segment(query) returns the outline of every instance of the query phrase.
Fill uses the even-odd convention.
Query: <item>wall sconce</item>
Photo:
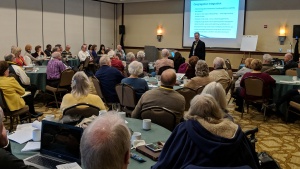
[[[157,38],[160,43],[163,35],[163,31],[161,26],[160,25],[157,29]]]
[[[284,45],[284,42],[286,38],[286,33],[285,28],[281,28],[279,34],[278,38],[280,43],[280,45]]]

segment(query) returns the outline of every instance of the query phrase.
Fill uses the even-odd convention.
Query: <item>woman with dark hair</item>
[[[25,93],[25,89],[18,83],[14,77],[9,77],[9,66],[7,62],[5,61],[0,61],[0,88],[2,89],[4,96],[4,98],[10,111],[13,111],[18,110],[24,107],[26,102],[26,105],[30,106],[29,107],[29,113],[30,111],[32,117],[37,117],[42,115],[44,113],[41,113],[35,112],[33,99],[34,93],[31,93],[31,95],[27,95],[23,97],[22,97]]]
[[[35,48],[35,53],[32,53],[32,55],[34,58],[43,57],[45,55],[43,51],[42,50],[41,46],[39,45],[38,44]]]
[[[195,66],[197,63],[199,59],[197,56],[193,56],[189,58],[189,64],[187,69],[185,75],[188,79],[190,79],[196,76],[195,73]]]
[[[89,44],[88,49],[89,54],[92,55],[92,50],[91,49],[93,45],[91,44]]]
[[[99,58],[96,51],[97,51],[97,46],[95,43],[93,46],[92,44],[91,51],[92,51],[91,55],[93,58],[94,63],[99,63],[100,56]]]
[[[105,47],[102,43],[99,50],[97,53],[98,54],[103,55],[101,54],[105,54]]]
[[[174,61],[174,68],[176,71],[177,73],[178,71],[178,70],[181,64],[185,63],[185,59],[186,58],[182,57],[181,53],[177,52],[175,52]]]

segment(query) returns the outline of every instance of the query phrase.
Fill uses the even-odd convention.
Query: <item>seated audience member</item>
[[[274,68],[274,65],[272,63],[273,58],[272,57],[270,54],[264,54],[263,57],[263,64],[262,62],[263,66],[261,72],[265,72],[267,70]]]
[[[21,66],[26,66],[25,60],[24,59],[22,55],[21,57],[21,53],[22,49],[19,47],[15,47],[17,48],[14,48],[12,53],[14,54],[16,58],[15,62],[17,65],[23,67]]]
[[[62,45],[60,44],[56,44],[55,47],[58,48],[60,53],[64,52],[63,51]]]
[[[196,65],[195,68],[196,69],[195,71],[196,77],[192,78],[184,87],[187,87],[192,89],[197,90],[199,87],[204,86],[213,81],[209,76],[209,70],[208,66],[204,60],[199,60]]]
[[[4,57],[5,61],[9,64],[9,70],[10,74],[14,74],[18,76],[19,80],[17,81],[21,84],[19,85],[30,85],[30,79],[22,68],[16,64],[16,56],[15,58],[14,54],[9,54],[5,56]]]
[[[0,108],[0,165],[1,163],[0,167],[4,169],[37,169],[34,167],[25,165],[23,161],[24,160],[19,159],[13,155],[10,151],[9,141],[7,137],[7,133],[4,124],[3,125],[4,116],[2,108]]]
[[[212,95],[218,104],[221,109],[225,114],[224,113],[224,118],[227,118],[233,121],[233,117],[228,114],[227,106],[226,93],[221,84],[216,82],[212,82],[208,84],[207,84],[203,90],[201,94],[208,94]]]
[[[169,59],[168,58],[168,57],[170,54],[168,49],[163,49],[161,53],[162,59],[160,59],[155,62],[154,68],[156,72],[156,74],[157,74],[160,68],[166,66],[168,66],[174,68],[174,61]]]
[[[60,108],[62,112],[64,109],[79,103],[87,103],[93,105],[97,107],[101,110],[105,110],[105,107],[103,102],[99,96],[97,95],[89,94],[90,84],[89,80],[87,76],[83,71],[80,71],[73,75],[71,86],[72,90],[71,93],[64,95],[63,99],[62,100],[61,106]]]
[[[214,70],[209,73],[209,76],[215,81],[221,83],[225,91],[226,89],[230,83],[231,81],[231,79],[229,75],[225,69],[224,70],[224,65],[225,63],[223,58],[217,57],[216,57],[213,62],[214,68]]]
[[[235,110],[239,112],[242,112],[243,110],[243,104],[244,100],[243,100],[245,93],[245,88],[244,90],[245,84],[244,80],[249,77],[255,77],[263,80],[264,82],[264,95],[267,97],[271,96],[271,90],[273,86],[274,86],[276,81],[268,74],[267,73],[263,73],[261,72],[262,66],[262,62],[258,59],[253,59],[250,67],[253,69],[252,72],[245,73],[241,80],[240,85],[242,87],[237,88],[236,91],[236,105],[238,106]]]
[[[245,67],[244,67],[237,71],[236,76],[240,77],[236,80],[235,84],[235,88],[240,87],[240,82],[244,74],[248,72],[252,72],[252,70],[250,66],[251,66],[251,61],[254,59],[252,58],[247,58],[245,61]]]
[[[127,78],[122,79],[121,83],[127,84],[131,86],[132,86],[136,93],[136,96],[137,102],[143,94],[147,91],[149,90],[148,84],[147,83],[144,79],[138,78],[141,73],[142,75],[143,71],[143,67],[142,63],[141,63],[137,61],[134,61],[129,64],[128,69],[130,76]],[[127,60],[128,56],[128,54],[126,58]]]
[[[52,50],[52,47],[49,43],[46,47],[46,50],[43,52],[45,53],[47,57],[51,57],[52,53],[51,48]]]
[[[115,51],[112,50],[108,52],[108,55],[111,60],[111,66],[115,68],[121,72],[123,75],[124,69],[125,69],[123,64],[121,60],[120,61],[118,57],[115,52]]]
[[[18,48],[17,47],[13,45],[11,47],[11,53],[13,53],[14,49]]]
[[[104,54],[105,54],[105,46],[102,44],[101,43],[99,51],[96,53],[101,55]]]
[[[85,61],[87,57],[90,57],[90,61],[92,61],[92,57],[91,59],[89,52],[87,51],[87,47],[85,44],[81,46],[81,49],[78,54],[78,59],[79,57],[80,62],[84,62]]]
[[[92,55],[91,55],[93,58],[94,63],[97,63],[98,65],[100,57],[98,57],[97,52],[97,45],[95,44],[93,45],[92,45],[91,49],[92,53],[91,51]]]
[[[110,56],[104,55],[100,58],[100,63],[99,61],[100,67],[98,71],[97,71],[95,75],[98,80],[99,80],[103,94],[105,98],[108,103],[117,103],[119,102],[117,94],[115,90],[115,86],[121,82],[121,81],[124,77],[121,73],[120,71],[113,67],[111,67],[111,61],[109,57]]]
[[[24,58],[26,65],[34,64],[41,65],[42,65],[40,61],[44,60],[42,59],[33,57],[31,54],[32,46],[28,44],[25,46],[25,49]]]
[[[292,68],[298,68],[298,64],[293,60],[293,55],[290,53],[286,53],[284,57],[284,61],[285,63],[284,68],[282,73],[285,74],[285,71]]]
[[[52,58],[48,63],[46,71],[47,77],[47,85],[54,87],[58,87],[60,81],[60,77],[61,73],[62,72],[67,68],[61,60],[62,59],[61,54],[60,52],[55,52],[53,53],[52,54]]]
[[[204,167],[236,167],[246,165],[250,166],[253,169],[259,169],[260,167],[257,155],[249,140],[238,125],[227,119],[223,118],[223,114],[214,98],[208,94],[201,94],[194,97],[191,102],[191,106],[188,112],[184,114],[185,121],[179,124],[174,130],[164,146],[157,163],[151,169],[155,169],[165,168],[172,169],[184,168],[189,165],[192,165]]]
[[[72,55],[71,50],[70,52],[71,46],[70,45],[66,45],[66,47],[64,51],[62,52],[62,56],[63,58],[67,57],[71,57]]]
[[[2,89],[4,96],[5,100],[10,111],[13,111],[18,110],[24,107],[26,102],[26,105],[30,106],[29,107],[29,113],[30,111],[32,117],[37,117],[42,115],[42,113],[35,112],[34,106],[33,95],[29,95],[22,97],[21,96],[25,94],[25,89],[18,83],[14,77],[8,77],[9,73],[9,67],[8,63],[4,61],[0,61],[0,88]]]
[[[182,56],[180,52],[175,52],[174,61],[174,68],[176,72],[178,72],[179,66],[184,63],[185,63],[185,58],[183,57]]]
[[[188,66],[185,72],[185,76],[189,79],[190,79],[196,76],[195,73],[196,69],[195,71],[195,66],[197,63],[199,59],[197,56],[193,56],[189,58],[189,61]]]
[[[145,60],[145,52],[143,51],[139,51],[137,54],[137,61],[141,62],[143,65],[143,71],[148,73],[149,71],[149,64],[148,60]]]
[[[117,50],[116,48],[115,53],[120,53],[121,55],[121,60],[126,60],[126,56],[124,50],[123,50],[121,45],[117,45]]]
[[[35,48],[35,53],[32,53],[32,56],[35,58],[43,58],[45,54],[44,53],[43,51],[42,53],[42,49],[40,45],[37,45]]]
[[[116,114],[110,114],[106,114],[98,117],[85,129],[80,143],[81,163],[82,168],[87,169],[126,169],[129,163],[131,143],[130,141],[131,137],[130,131],[122,118]]]
[[[126,75],[125,73],[126,76],[130,76],[130,73],[128,71],[128,67],[130,63],[131,63],[136,59],[134,54],[132,52],[128,52],[126,56],[126,64],[125,71]]]
[[[157,106],[164,107],[175,112],[176,120],[177,125],[181,120],[183,116],[183,113],[185,109],[185,99],[182,95],[172,89],[176,82],[176,74],[174,70],[172,69],[167,69],[162,73],[161,78],[161,86],[155,89],[150,90],[143,94],[133,112],[132,113],[132,117],[135,118],[141,119],[141,110],[153,106]]]
[[[55,47],[52,49],[52,53],[57,52],[61,53],[60,48],[59,47]]]

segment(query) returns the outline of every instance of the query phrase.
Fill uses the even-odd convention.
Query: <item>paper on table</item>
[[[279,81],[282,83],[286,83],[291,84],[298,82],[296,81],[281,81],[283,80]]]
[[[32,130],[30,129],[25,129],[23,130],[19,130],[12,134],[8,136],[9,139],[16,142],[20,144],[22,144],[32,139]]]
[[[83,169],[75,162],[73,163],[71,163],[59,165],[56,166],[57,169]]]
[[[27,151],[31,151],[40,150],[40,148],[41,142],[28,142],[25,146],[21,151],[22,152]]]
[[[31,92],[27,91],[25,91],[25,94],[21,96],[22,98],[28,95],[31,95]]]
[[[149,84],[148,87],[157,87],[159,86],[155,85]]]

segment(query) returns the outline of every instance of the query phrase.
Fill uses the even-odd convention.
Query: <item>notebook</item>
[[[38,168],[45,169],[56,169],[56,166],[62,164],[74,162],[80,163],[80,140],[84,129],[73,126],[54,122],[44,120],[42,121],[41,142],[41,146],[40,153],[30,157],[24,159],[25,164],[33,166]]]

